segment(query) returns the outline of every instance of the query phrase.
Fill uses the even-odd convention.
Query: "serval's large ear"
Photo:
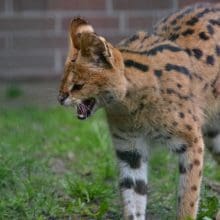
[[[80,44],[80,37],[83,32],[88,32],[93,33],[94,31],[93,27],[85,20],[78,17],[74,19],[71,22],[70,29],[70,33],[71,39],[73,43],[73,46],[77,49],[79,50]]]
[[[80,50],[80,42],[81,34],[85,32],[92,32],[93,34],[94,30],[93,27],[85,20],[79,17],[75,18],[71,21],[69,32],[69,50],[67,58],[67,61],[70,61],[76,59],[78,51]]]
[[[82,57],[87,58],[89,62],[91,62],[97,66],[102,67],[107,67],[111,68],[113,65],[112,47],[103,37],[99,36],[94,33],[85,32],[81,34],[80,45],[80,50]]]

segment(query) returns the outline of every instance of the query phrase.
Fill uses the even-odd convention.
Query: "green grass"
[[[23,92],[20,87],[17,86],[12,84],[13,85],[11,85],[6,89],[5,93],[5,97],[9,99],[15,99],[23,95]]]
[[[117,185],[117,169],[113,150],[103,112],[99,112],[93,117],[86,121],[80,121],[74,118],[71,110],[56,108],[42,109],[31,107],[22,107],[17,109],[6,108],[0,109],[0,219],[4,220],[11,219],[35,219],[39,220],[48,219],[120,219],[120,206]],[[177,169],[177,158],[166,149],[156,147],[151,151],[150,168],[149,212],[158,215],[157,219],[174,219],[176,204],[176,198],[178,178]],[[220,207],[218,194],[203,186],[199,219],[206,217],[212,218]],[[220,171],[209,158],[204,174],[209,178],[215,180],[220,180]]]

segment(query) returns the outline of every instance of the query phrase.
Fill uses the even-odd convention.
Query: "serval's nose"
[[[69,95],[68,93],[60,93],[58,97],[58,100],[61,105],[64,105],[65,100],[66,100]]]

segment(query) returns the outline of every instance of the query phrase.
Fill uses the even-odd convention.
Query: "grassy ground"
[[[117,172],[114,154],[103,112],[99,112],[93,117],[86,121],[75,120],[71,111],[60,107],[51,108],[30,107],[9,108],[3,107],[0,112],[0,219],[4,220],[11,219],[35,219],[40,220],[46,219],[50,220],[61,219],[112,219],[116,220],[121,219],[117,183]],[[176,157],[164,148],[154,147],[151,153],[150,170],[149,211],[153,219],[161,220],[174,219],[177,188],[178,179]],[[219,195],[203,184],[201,206],[199,219],[212,219],[220,207]],[[212,160],[208,156],[204,175],[209,179],[220,181],[220,171]]]

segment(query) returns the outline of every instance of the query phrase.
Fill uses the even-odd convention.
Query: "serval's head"
[[[98,108],[118,101],[124,97],[125,93],[125,80],[123,72],[124,67],[121,53],[102,37],[94,33],[93,27],[84,20],[80,18],[76,18],[71,22],[69,36],[69,50],[65,65],[64,72],[61,83],[58,100],[63,105],[76,107],[77,115],[79,119],[85,119]]]

